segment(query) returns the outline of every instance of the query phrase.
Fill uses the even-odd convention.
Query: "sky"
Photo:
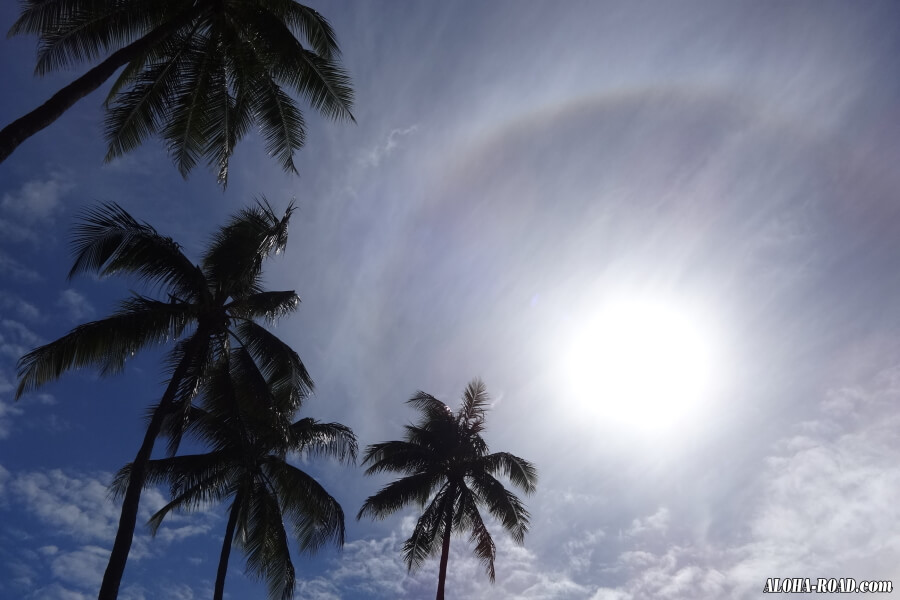
[[[355,124],[327,122],[308,110],[308,145],[295,156],[300,176],[285,175],[253,134],[238,146],[225,192],[202,167],[183,181],[157,140],[110,164],[103,164],[101,91],[88,97],[0,164],[0,599],[78,600],[96,595],[119,514],[105,487],[140,444],[146,407],[159,398],[165,379],[158,352],[146,352],[115,378],[79,370],[15,403],[16,361],[21,354],[113,309],[135,282],[82,277],[68,282],[70,228],[82,209],[112,200],[178,241],[193,258],[230,214],[263,195],[279,210],[296,201],[287,252],[265,264],[269,289],[296,289],[303,303],[274,330],[300,353],[317,386],[300,415],[350,425],[363,445],[397,438],[415,415],[404,401],[421,389],[456,407],[467,382],[480,376],[492,397],[485,436],[492,450],[512,451],[537,465],[538,491],[524,499],[533,519],[522,547],[495,526],[497,581],[491,586],[464,536],[452,539],[447,598],[599,600],[757,598],[769,577],[851,578],[900,581],[900,433],[900,77],[900,6],[895,2],[492,2],[370,2],[314,4],[334,25],[356,93]],[[391,479],[364,476],[361,468],[305,458],[304,466],[340,501],[348,518],[345,548],[296,557],[298,599],[428,599],[436,588],[437,560],[408,575],[399,552],[417,517],[415,506],[379,522],[353,519],[363,500]],[[209,598],[225,523],[221,506],[171,518],[155,538],[139,526],[119,598]],[[45,100],[78,71],[33,77],[34,38],[0,40],[0,120],[7,123]],[[234,552],[225,591],[232,598],[263,598],[265,585],[245,575],[241,553]],[[165,489],[148,490],[142,499],[141,523],[165,502]],[[12,25],[18,7],[0,4],[0,29]]]

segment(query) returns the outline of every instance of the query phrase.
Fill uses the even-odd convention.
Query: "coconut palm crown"
[[[100,600],[116,599],[133,537],[141,493],[155,440],[166,427],[171,455],[177,450],[195,396],[213,366],[226,355],[236,352],[246,370],[257,369],[267,381],[273,403],[297,409],[314,385],[297,353],[256,321],[271,321],[296,309],[300,300],[293,291],[266,291],[262,289],[262,266],[265,258],[285,248],[292,206],[280,218],[265,201],[240,211],[214,235],[199,265],[192,263],[173,240],[158,233],[152,226],[138,221],[116,204],[105,204],[86,212],[76,227],[72,246],[75,258],[70,277],[86,272],[108,275],[130,275],[146,285],[157,297],[135,294],[121,302],[119,310],[107,318],[83,324],[56,340],[29,352],[19,360],[17,396],[55,380],[71,369],[95,367],[104,375],[123,371],[127,359],[145,348],[163,345],[168,348],[166,361],[171,376],[161,399],[153,408],[145,435],[134,461],[124,498],[118,529],[99,595]]]
[[[203,385],[200,407],[192,407],[187,417],[186,432],[209,449],[206,453],[176,456],[149,461],[145,485],[169,484],[172,500],[150,518],[151,533],[155,534],[167,515],[174,511],[188,512],[212,504],[231,500],[212,600],[222,600],[229,557],[233,542],[245,553],[247,561],[247,572],[266,581],[270,598],[288,600],[293,597],[295,580],[289,540],[295,537],[301,552],[313,553],[328,542],[342,547],[344,540],[344,514],[338,502],[310,475],[288,462],[288,454],[295,453],[331,457],[348,462],[356,461],[357,441],[350,429],[338,423],[322,423],[307,417],[291,423],[292,405],[269,390],[269,384],[239,351],[232,351],[221,359]],[[123,494],[130,479],[131,464],[119,472],[111,487],[117,495]],[[285,531],[285,521],[292,524],[292,537]]]
[[[292,154],[303,146],[306,130],[303,116],[291,92],[328,118],[354,120],[351,111],[353,95],[349,77],[342,68],[335,34],[327,20],[315,10],[290,0],[25,0],[22,13],[9,34],[36,34],[40,38],[36,73],[42,74],[82,62],[105,58],[38,108],[0,130],[0,163],[27,138],[50,124],[78,100],[93,91],[124,67],[107,95],[106,137],[108,144],[107,161],[132,150],[154,134],[162,137],[177,168],[184,177],[203,160],[216,170],[220,184],[227,184],[229,161],[235,147],[254,123],[264,137],[267,152],[287,171],[296,172]]]
[[[437,599],[443,600],[452,531],[468,532],[475,554],[483,564],[491,581],[495,579],[496,546],[481,515],[481,509],[486,509],[509,533],[516,543],[522,544],[529,525],[529,514],[521,500],[496,478],[502,475],[528,495],[534,491],[537,479],[536,468],[526,460],[506,452],[491,453],[482,436],[489,399],[484,384],[476,379],[466,387],[461,408],[455,414],[447,405],[421,390],[407,402],[422,414],[418,423],[405,426],[405,439],[369,445],[362,460],[368,475],[384,472],[401,473],[403,477],[385,486],[365,501],[356,518],[367,516],[380,520],[413,503],[424,509],[412,533],[403,545],[403,556],[410,571],[420,567],[426,559],[440,551],[440,560]]]

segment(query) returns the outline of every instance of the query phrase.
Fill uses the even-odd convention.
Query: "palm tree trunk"
[[[445,528],[442,546],[442,552],[440,561],[439,578],[436,600],[444,600],[444,594],[449,554],[450,541],[452,525],[452,513],[448,510],[445,521]]]
[[[224,593],[224,587],[229,558],[237,522],[238,515],[240,511],[241,496],[239,492],[236,496],[230,512],[220,557],[215,584],[213,600],[222,600]]]
[[[50,125],[79,100],[97,89],[121,67],[139,56],[161,40],[173,33],[190,21],[197,14],[194,8],[163,24],[132,43],[116,51],[98,65],[60,90],[42,105],[0,130],[0,163],[10,156],[15,149],[28,138]]]
[[[199,330],[186,346],[184,355],[176,368],[160,402],[153,414],[140,448],[133,462],[129,482],[124,496],[119,523],[114,543],[98,596],[98,600],[116,600],[133,539],[141,493],[145,483],[147,466],[156,440],[161,430],[165,417],[173,407],[175,395],[201,339]]]

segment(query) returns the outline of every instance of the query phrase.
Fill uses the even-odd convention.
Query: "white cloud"
[[[108,500],[106,484],[97,477],[83,477],[71,476],[58,469],[47,472],[29,472],[18,474],[9,485],[9,494],[43,522],[58,529],[63,533],[85,541],[111,541],[114,536],[118,513],[114,505]]]
[[[85,296],[73,289],[69,288],[61,292],[58,300],[57,305],[65,310],[72,321],[81,321],[94,315],[95,309]]]
[[[74,551],[58,553],[51,562],[51,571],[54,576],[66,583],[89,590],[98,589],[109,557],[109,550],[93,545],[86,545]]]
[[[30,321],[39,321],[42,317],[40,310],[34,305],[14,294],[0,291],[0,307],[7,311],[11,311],[21,318]]]
[[[11,403],[0,400],[0,440],[8,438],[11,434],[13,429],[12,420],[13,417],[22,415],[24,411],[22,408]]]
[[[15,193],[6,193],[0,201],[0,211],[25,223],[32,224],[52,221],[61,209],[60,199],[75,186],[66,177],[59,173],[54,173],[49,180],[34,180],[27,182]]]
[[[0,275],[8,276],[16,281],[31,283],[43,280],[38,272],[24,265],[17,260],[0,251]],[[5,232],[3,225],[5,223],[0,218],[0,237],[4,236]]]
[[[185,584],[170,584],[163,587],[164,597],[174,600],[193,600],[196,596],[193,588]]]
[[[642,519],[634,519],[631,526],[625,533],[630,536],[634,536],[646,533],[664,533],[668,528],[670,515],[669,510],[665,507],[660,507],[655,513]]]
[[[210,525],[207,524],[203,525],[187,525],[179,528],[163,527],[157,531],[156,539],[166,543],[177,542],[192,536],[206,534],[210,529]]]
[[[413,133],[419,128],[416,124],[404,129],[397,128],[392,130],[388,135],[384,143],[373,148],[365,157],[365,164],[372,167],[377,167],[385,157],[389,156],[398,146],[400,138],[407,136]]]
[[[36,590],[27,596],[28,599],[41,600],[92,600],[96,596],[83,593],[69,589],[57,583],[54,583],[48,586],[40,588]]]

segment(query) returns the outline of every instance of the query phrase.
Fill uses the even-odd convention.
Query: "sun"
[[[708,400],[715,383],[715,341],[710,327],[704,325],[703,317],[671,299],[626,296],[606,300],[574,336],[564,360],[564,374],[570,391],[579,401],[585,412],[614,426],[653,431],[677,427],[694,414]]]

